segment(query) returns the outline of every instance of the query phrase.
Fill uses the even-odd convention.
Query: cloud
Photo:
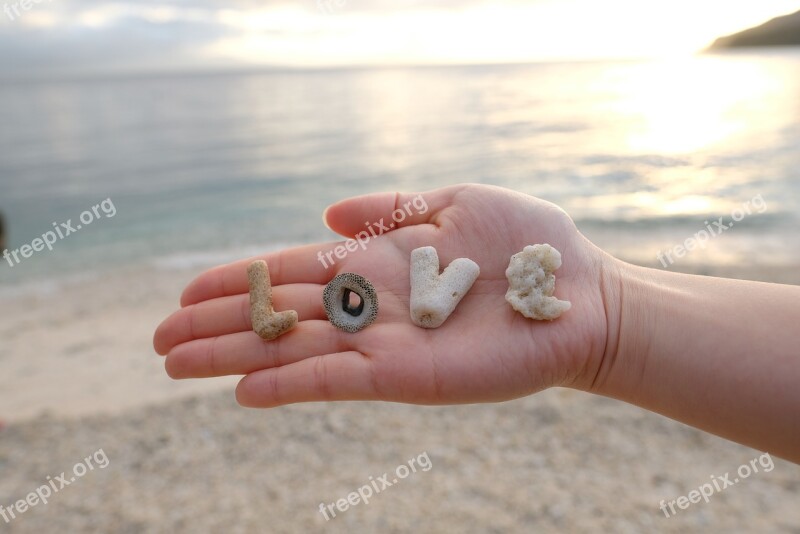
[[[141,0],[136,2],[97,0],[45,0],[9,21],[0,13],[0,47],[7,52],[0,57],[0,70],[11,73],[108,70],[249,64],[300,65],[395,62],[422,62],[427,56],[433,61],[446,61],[460,49],[473,49],[476,60],[492,59],[499,43],[507,43],[514,36],[484,35],[487,27],[496,33],[498,23],[488,23],[473,15],[459,24],[460,15],[471,10],[509,8],[551,3],[557,0],[328,0]],[[529,32],[517,16],[517,41]],[[14,5],[18,0],[0,0]]]
[[[688,51],[700,49],[720,31],[768,17],[793,0],[765,0],[770,6],[752,3],[733,4],[719,0],[699,4],[694,0],[674,0],[669,4],[649,5],[637,0],[526,0],[137,0],[43,0],[10,19],[0,11],[0,72],[12,74],[121,70],[233,66],[245,64],[266,65],[331,65],[375,63],[421,63],[520,61],[542,59],[649,56],[672,50]],[[19,5],[19,0],[0,0],[0,7]]]
[[[193,2],[191,7],[179,7],[189,2],[160,2],[144,0],[136,4],[87,0],[76,2],[55,0],[51,3],[34,4],[29,11],[21,11],[14,21],[7,20],[0,28],[0,48],[5,52],[0,58],[0,70],[13,73],[123,69],[127,67],[141,67],[146,68],[196,63],[203,60],[199,51],[209,43],[230,35],[234,30],[218,22],[216,12],[210,9],[220,2],[208,0]],[[239,0],[243,5],[252,3]],[[7,17],[0,12],[0,18]]]
[[[224,37],[227,29],[217,24],[179,21],[154,22],[134,17],[124,17],[98,27],[75,27],[36,28],[25,31],[0,33],[0,48],[6,52],[0,57],[0,70],[22,73],[47,70],[55,71],[105,69],[128,66],[169,66],[184,62],[193,63],[201,59],[196,52],[197,48],[204,46],[211,40]]]

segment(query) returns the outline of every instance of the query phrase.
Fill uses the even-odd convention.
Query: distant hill
[[[754,47],[777,46],[800,45],[800,11],[795,13],[775,18],[759,26],[752,28],[727,36],[718,38],[709,49],[714,50],[741,47]]]

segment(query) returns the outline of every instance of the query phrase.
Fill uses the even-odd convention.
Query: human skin
[[[460,185],[422,193],[429,210],[415,212],[392,231],[378,237],[326,269],[316,257],[341,243],[318,244],[284,250],[210,269],[188,285],[181,298],[181,308],[159,325],[154,338],[155,351],[166,356],[166,372],[175,379],[244,374],[235,395],[242,406],[266,408],[303,401],[376,400],[423,404],[448,404],[505,401],[560,385],[623,400],[727,438],[799,463],[800,457],[800,287],[677,274],[630,265],[608,255],[586,239],[563,210],[543,200],[501,188],[479,185]],[[480,276],[448,320],[439,329],[418,329],[409,318],[409,259],[412,249],[429,245],[437,248],[442,268],[458,257],[472,258],[481,268]],[[572,308],[555,321],[532,321],[515,312],[504,299],[508,284],[505,273],[511,255],[534,243],[549,243],[562,253],[563,265],[556,273],[556,298],[571,301]],[[322,303],[324,284],[343,271],[368,277],[378,292],[381,312],[373,325],[355,334],[344,333],[328,323]],[[264,342],[251,329],[246,266],[255,259],[267,260],[273,284],[275,310],[297,310],[299,326],[274,341]],[[418,194],[380,193],[344,200],[325,211],[325,223],[340,235],[351,237],[364,229],[364,222],[390,221],[392,211],[411,201]]]

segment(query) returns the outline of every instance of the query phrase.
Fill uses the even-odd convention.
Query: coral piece
[[[571,302],[559,300],[553,296],[555,285],[555,277],[552,273],[561,266],[561,256],[558,250],[547,244],[538,244],[525,247],[522,251],[513,255],[506,271],[506,276],[509,282],[509,288],[505,297],[514,309],[526,317],[539,320],[552,320],[557,318],[571,307]]]
[[[354,333],[368,326],[376,319],[378,312],[378,303],[377,294],[372,284],[362,276],[352,273],[341,273],[328,283],[323,292],[323,302],[329,321],[338,328],[347,332]],[[357,294],[361,299],[359,305],[355,307],[350,305],[351,292]]]
[[[266,340],[272,340],[276,338],[295,327],[298,321],[297,311],[291,310],[279,312],[274,311],[272,301],[272,290],[268,267],[266,262],[261,259],[250,264],[247,269],[249,282],[251,314],[253,329],[259,336]]]
[[[415,325],[425,328],[437,328],[442,325],[470,289],[480,273],[480,267],[473,261],[466,258],[454,259],[440,276],[439,271],[439,259],[435,247],[428,246],[415,249],[411,254],[411,266],[410,279],[411,291],[410,304],[411,318]]]

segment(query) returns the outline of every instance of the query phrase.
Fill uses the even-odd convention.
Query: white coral
[[[480,268],[475,262],[466,258],[460,258],[453,260],[440,276],[439,271],[439,259],[435,247],[428,246],[413,250],[411,256],[410,283],[411,287],[410,306],[411,318],[415,325],[425,328],[438,328],[448,318],[479,276]]]
[[[552,320],[558,318],[561,314],[570,309],[571,305],[570,301],[561,301],[554,297],[555,279],[553,272],[561,266],[561,256],[558,250],[547,244],[528,245],[520,252],[513,255],[506,271],[509,287],[505,297],[514,309],[529,318],[540,320]]]

